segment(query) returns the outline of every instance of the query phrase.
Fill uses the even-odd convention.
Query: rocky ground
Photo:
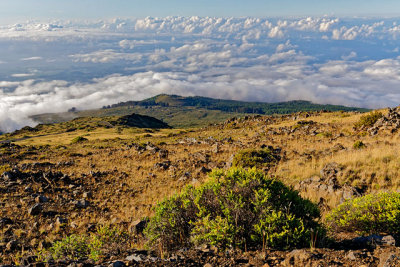
[[[3,137],[0,146],[0,266],[130,266],[400,266],[400,250],[393,236],[372,236],[359,238],[353,233],[335,236],[324,248],[303,249],[286,251],[220,251],[212,247],[184,249],[170,255],[162,257],[155,252],[144,250],[142,233],[145,222],[144,217],[152,215],[152,208],[158,200],[177,192],[187,184],[199,184],[207,179],[207,175],[213,168],[227,168],[231,166],[234,154],[243,149],[269,147],[279,154],[280,161],[277,165],[265,170],[300,191],[302,195],[318,203],[323,213],[347,199],[382,190],[398,190],[400,186],[398,156],[399,109],[389,109],[373,126],[366,129],[353,129],[353,125],[362,115],[357,113],[302,113],[280,117],[260,116],[231,119],[223,123],[199,129],[185,130],[166,129],[161,131],[145,130],[131,133],[129,129],[106,129],[107,135],[83,128],[79,130],[58,132],[48,130],[43,126],[37,131],[23,132],[13,136],[13,143]],[[101,224],[117,225],[130,236],[129,242],[106,253],[96,262],[85,259],[77,261],[57,261],[38,259],[38,252],[49,248],[56,241],[71,234],[90,234]],[[88,140],[81,143],[69,143],[73,138],[84,133]],[[361,149],[353,147],[354,142],[360,140],[366,145]]]

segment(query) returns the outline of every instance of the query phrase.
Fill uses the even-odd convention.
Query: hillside
[[[226,112],[230,112],[250,114],[260,114],[264,115],[281,114],[286,114],[303,111],[318,111],[322,110],[333,111],[368,111],[365,109],[335,105],[327,105],[315,104],[308,101],[300,101],[302,100],[273,103],[250,102],[216,99],[198,96],[190,97],[184,97],[176,95],[170,95],[163,94],[141,101],[132,101],[124,102],[112,105],[109,107],[102,107],[106,109],[110,108],[126,106],[144,106],[148,107],[152,106],[173,107],[192,107],[203,108],[211,110],[218,110]]]
[[[358,241],[359,233],[355,231],[330,233],[329,240],[322,244],[312,243],[306,247],[257,250],[257,249],[236,250],[230,247],[225,251],[212,245],[192,246],[188,243],[180,250],[169,254],[154,248],[147,250],[143,226],[154,214],[154,207],[163,199],[179,192],[188,185],[200,186],[210,180],[209,175],[213,169],[227,170],[232,166],[254,166],[264,173],[299,191],[301,196],[311,200],[322,212],[321,222],[325,224],[327,214],[345,200],[383,191],[396,191],[400,189],[400,167],[398,156],[400,145],[400,109],[394,110],[381,110],[373,122],[358,112],[304,112],[278,116],[258,115],[229,119],[221,123],[201,128],[183,129],[155,129],[120,126],[107,127],[103,122],[120,121],[121,117],[103,118],[81,118],[57,124],[44,125],[0,136],[0,216],[0,262],[9,263],[32,260],[43,261],[39,256],[53,251],[58,241],[67,242],[65,237],[70,237],[93,238],[100,235],[104,244],[96,259],[76,258],[80,262],[92,266],[99,264],[106,266],[119,259],[129,266],[202,266],[207,263],[217,266],[241,266],[245,264],[256,266],[307,266],[358,265],[375,266],[388,262],[394,266],[400,249],[389,242],[384,246]],[[67,266],[72,259],[51,259],[54,265]],[[112,243],[106,236],[119,237]]]
[[[159,95],[148,99],[140,101],[132,101],[124,102],[104,107],[102,109],[49,114],[34,115],[32,118],[39,123],[51,123],[67,121],[79,117],[121,116],[135,113],[154,117],[167,123],[171,126],[177,128],[185,128],[206,126],[211,123],[218,123],[232,117],[242,117],[251,114],[259,114],[268,115],[285,114],[303,111],[318,111],[322,110],[331,111],[356,111],[365,112],[369,110],[360,108],[330,105],[324,105],[316,104],[306,101],[293,101],[277,103],[245,102],[241,101],[225,100],[202,97],[185,97],[174,95]]]

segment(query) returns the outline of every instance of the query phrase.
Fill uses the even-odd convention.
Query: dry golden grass
[[[338,177],[340,183],[356,186],[364,185],[368,187],[368,191],[389,190],[397,190],[400,186],[399,134],[381,133],[373,137],[355,132],[352,125],[359,120],[361,113],[314,113],[310,117],[298,116],[294,121],[292,116],[270,118],[264,117],[246,120],[242,119],[223,124],[196,129],[175,129],[157,130],[124,128],[120,129],[114,128],[107,129],[102,127],[76,130],[68,133],[62,126],[50,126],[38,132],[29,132],[30,138],[15,141],[21,148],[7,158],[8,164],[0,165],[0,170],[9,170],[10,165],[40,162],[49,162],[53,163],[75,161],[74,165],[54,167],[54,171],[60,171],[78,180],[87,191],[91,191],[93,195],[90,199],[94,207],[90,212],[74,211],[68,214],[69,226],[65,233],[85,231],[88,224],[116,223],[126,226],[133,221],[152,214],[152,207],[163,198],[178,192],[187,184],[204,182],[207,178],[207,174],[200,171],[201,166],[210,169],[229,166],[230,157],[241,149],[258,148],[262,145],[269,145],[282,148],[283,158],[272,175],[279,177],[282,181],[290,185],[319,174],[321,169],[328,163],[336,162],[343,168]],[[0,198],[0,202],[9,203],[3,207],[0,215],[5,217],[20,212],[29,206],[24,202],[19,210],[15,207],[21,197],[19,193],[12,193]],[[168,150],[168,158],[160,158],[158,153],[147,151],[137,151],[132,144],[145,144],[149,142],[156,145],[161,149]],[[39,231],[46,232],[48,240],[55,240],[63,234],[61,230],[56,228],[49,228],[51,221],[41,224]],[[314,121],[318,134],[310,135],[303,128],[296,126],[300,120]],[[155,168],[155,164],[166,160],[171,161],[171,167],[166,170]],[[78,136],[86,137],[88,141],[71,145],[71,140]],[[353,145],[358,139],[367,145],[365,149],[354,149]],[[208,163],[195,158],[196,153],[209,156]],[[340,200],[330,195],[329,205],[333,206]],[[283,128],[291,129],[300,128],[292,133],[278,132]],[[96,178],[89,172],[101,172],[105,174]],[[33,238],[37,234],[22,230],[20,234],[26,233]],[[340,143],[345,149],[340,151],[333,148]],[[180,179],[187,171],[191,176],[185,180]],[[213,146],[218,142],[219,152],[215,154]],[[31,185],[36,192],[41,190],[40,185]],[[70,200],[79,199],[80,195],[75,196],[69,195]],[[35,153],[28,153],[32,147],[38,148]],[[18,218],[26,220],[25,215],[21,213]],[[268,133],[273,128],[278,134]],[[23,138],[23,133],[12,138]],[[75,189],[61,188],[69,192]],[[306,196],[313,199],[313,195],[310,193]]]

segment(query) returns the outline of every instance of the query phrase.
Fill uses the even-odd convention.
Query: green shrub
[[[87,141],[88,141],[88,139],[84,137],[80,136],[76,137],[71,140],[71,144],[80,143]]]
[[[64,238],[60,241],[55,242],[49,250],[48,252],[40,250],[41,258],[48,253],[56,260],[61,259],[78,260],[84,258],[88,258],[96,261],[103,255],[125,250],[130,239],[128,235],[116,227],[104,226],[99,226],[96,232],[90,235],[71,235]]]
[[[97,247],[91,245],[90,238],[84,235],[71,235],[66,237],[60,241],[55,242],[50,249],[50,251],[54,259],[58,259],[65,258],[72,260],[76,260],[89,257],[92,253],[92,251],[94,255]]]
[[[254,167],[261,168],[266,167],[270,167],[276,164],[280,159],[280,157],[270,149],[265,148],[263,149],[247,149],[239,151],[234,157],[232,163],[233,167],[250,168]]]
[[[353,148],[356,149],[360,149],[365,148],[365,144],[361,141],[360,140],[356,141],[353,145]]]
[[[297,192],[292,190],[279,181],[268,178],[261,172],[255,169],[245,170],[241,168],[233,168],[227,171],[215,170],[210,174],[211,180],[198,188],[189,186],[181,193],[164,200],[156,205],[154,217],[150,221],[145,231],[149,246],[159,249],[161,253],[168,252],[183,246],[188,247],[194,245],[205,244],[214,245],[222,249],[230,247],[246,248],[245,247],[263,248],[267,247],[285,249],[291,247],[297,247],[310,246],[311,231],[323,233],[315,219],[319,218],[319,210],[317,206],[309,201],[301,198]]]
[[[342,232],[356,232],[363,235],[370,234],[378,234],[382,233],[391,234],[400,234],[400,193],[392,193],[385,193],[371,194],[344,202],[331,212],[327,217],[327,222],[331,231]]]
[[[371,113],[361,116],[360,120],[354,124],[354,127],[357,129],[363,129],[372,127],[376,122],[376,121],[382,117],[383,117],[383,113],[376,111],[371,112]]]

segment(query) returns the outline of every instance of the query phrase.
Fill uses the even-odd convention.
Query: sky
[[[183,0],[87,0],[0,0],[0,23],[12,23],[17,21],[32,19],[36,20],[49,19],[99,19],[119,17],[125,18],[130,17],[142,18],[148,16],[158,17],[175,16],[202,16],[233,17],[252,16],[256,17],[297,16],[319,16],[323,15],[346,16],[398,16],[400,9],[400,1],[396,0],[276,0],[199,0],[195,1]]]
[[[393,10],[400,11],[400,0],[337,0],[333,1],[291,0],[199,0],[195,1],[167,0],[140,1],[130,0],[68,0],[0,0],[0,132],[9,132],[28,125],[33,127],[36,123],[29,117],[36,114],[66,111],[74,107],[80,110],[94,109],[124,101],[141,100],[163,93],[187,96],[200,96],[247,101],[276,102],[294,100],[306,100],[322,104],[335,104],[371,108],[394,107],[400,105],[400,14],[392,14]]]

